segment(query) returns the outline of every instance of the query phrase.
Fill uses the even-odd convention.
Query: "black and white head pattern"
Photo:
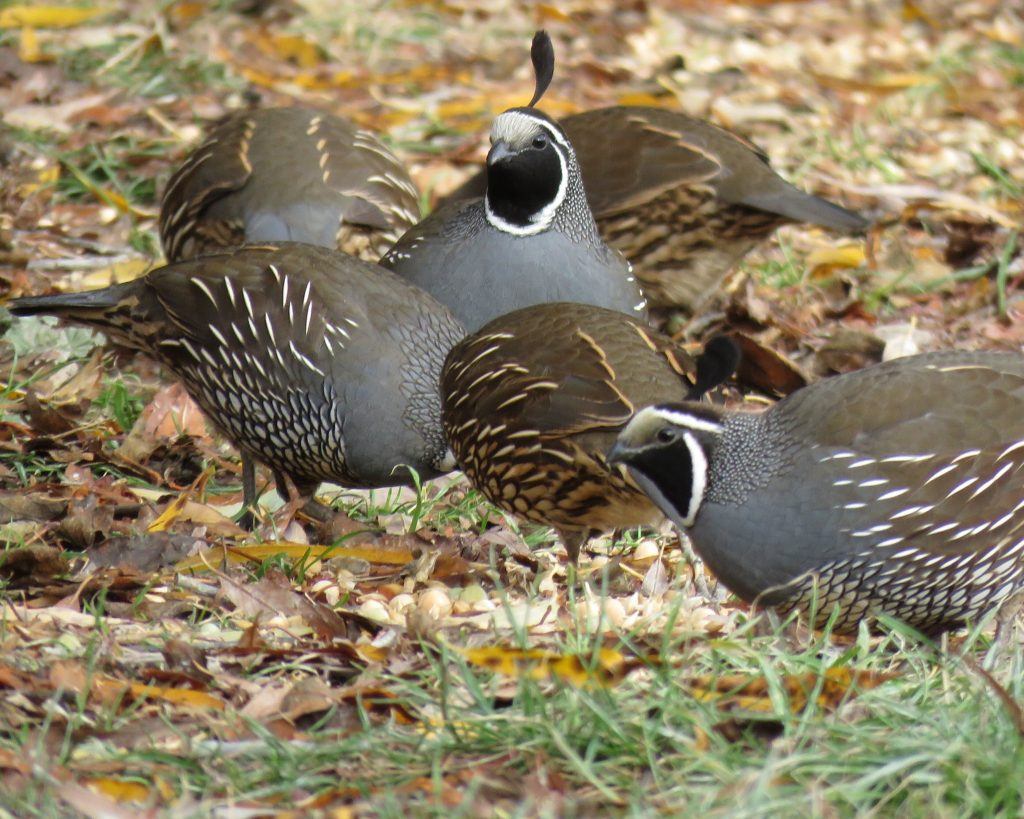
[[[485,211],[488,222],[501,231],[519,236],[537,235],[551,226],[567,199],[575,199],[582,191],[576,159],[570,143],[558,124],[536,109],[526,107],[508,110],[496,117],[491,130],[491,148],[487,158],[488,187],[485,197]],[[580,184],[572,185],[574,179]]]
[[[697,405],[676,404],[647,407],[639,411],[621,432],[609,455],[609,462],[625,464],[634,479],[664,514],[680,527],[692,526],[701,507],[708,485],[710,453],[715,441],[723,432],[722,424],[713,410]]]

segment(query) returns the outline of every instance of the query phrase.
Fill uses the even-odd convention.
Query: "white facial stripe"
[[[511,223],[503,219],[491,209],[489,198],[486,192],[484,197],[485,215],[488,222],[498,230],[517,236],[526,236],[535,235],[547,229],[566,196],[568,179],[568,167],[564,152],[560,150],[555,150],[560,164],[560,179],[559,186],[552,201],[535,213],[530,216],[530,224],[524,226]],[[571,146],[552,124],[544,120],[529,117],[519,112],[507,112],[497,117],[492,127],[492,140],[502,139],[514,145],[525,141],[530,138],[538,125],[544,128],[553,139],[567,151],[572,151]]]
[[[649,413],[654,415],[676,426],[712,433],[720,433],[723,429],[721,425],[713,421],[698,417],[685,412],[681,412],[657,407],[648,407],[638,413],[637,418]]]
[[[684,433],[684,439],[690,454],[692,469],[692,484],[689,507],[683,522],[686,526],[692,526],[703,500],[707,485],[708,460],[700,444],[692,434]]]

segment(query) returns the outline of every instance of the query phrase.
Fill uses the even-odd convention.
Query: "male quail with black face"
[[[658,401],[692,398],[731,373],[736,361],[701,358],[696,388],[685,377],[693,363],[670,340],[628,315],[589,305],[553,303],[525,308],[495,319],[454,347],[446,360],[441,381],[443,427],[459,467],[486,497],[501,508],[533,522],[556,527],[573,562],[586,539],[607,530],[655,523],[663,518],[623,469],[608,467],[605,453],[636,409]]]
[[[624,258],[602,242],[587,202],[572,146],[557,123],[533,107],[545,91],[553,73],[553,51],[548,36],[540,31],[534,39],[532,55],[537,77],[536,91],[528,107],[510,109],[496,118],[491,129],[492,146],[487,159],[487,188],[485,197],[439,209],[405,234],[380,262],[446,303],[470,331],[513,309],[553,301],[582,302],[645,316],[644,300]]]
[[[806,222],[844,232],[862,231],[869,224],[859,215],[794,187],[773,171],[765,154],[745,140],[706,121],[673,110],[636,106],[614,106],[567,116],[560,124],[575,150],[589,202],[604,241],[629,259],[651,305],[680,306],[694,312],[719,286],[723,278],[740,259],[785,223]],[[487,184],[482,171],[445,199],[446,203],[480,195]]]
[[[272,467],[280,484],[289,477],[303,496],[326,480],[350,486],[375,487],[409,483],[408,465],[426,479],[453,468],[440,425],[439,375],[445,355],[464,332],[443,306],[385,269],[335,251],[299,243],[248,247],[233,252],[162,267],[135,281],[91,292],[15,299],[8,307],[17,315],[47,314],[104,331],[118,343],[155,357],[179,377],[203,409],[243,453]]]
[[[403,165],[376,136],[335,115],[297,107],[237,112],[216,126],[169,180],[162,199],[159,227],[164,253],[170,261],[179,261],[249,243],[294,241],[334,248],[374,261],[419,218],[418,193]]]
[[[999,604],[1024,584],[1024,359],[1020,354],[986,352],[940,352],[905,358],[815,383],[761,413],[728,412],[695,404],[658,404],[635,415],[609,454],[609,462],[624,466],[665,513],[688,532],[696,551],[727,586],[744,599],[785,610],[815,608],[818,625],[834,615],[836,630],[852,631],[863,618],[880,613],[895,616],[928,633],[953,627]]]

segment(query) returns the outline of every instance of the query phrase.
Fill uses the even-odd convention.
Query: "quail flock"
[[[530,50],[537,82],[529,105],[502,112],[493,122],[486,168],[419,222],[419,195],[402,165],[377,137],[334,115],[298,108],[244,111],[219,123],[170,179],[162,200],[158,230],[169,264],[133,282],[86,293],[26,297],[9,303],[17,315],[48,314],[105,331],[115,342],[154,357],[178,378],[243,456],[245,500],[254,500],[253,461],[270,467],[282,492],[308,497],[322,480],[360,487],[392,486],[459,468],[489,500],[516,516],[556,528],[572,560],[592,534],[670,519],[686,532],[710,569],[741,598],[783,610],[808,609],[815,623],[852,631],[867,617],[885,613],[932,632],[974,619],[1021,588],[1024,571],[1024,358],[1014,354],[947,352],[906,358],[813,384],[760,413],[728,411],[699,399],[735,371],[738,353],[730,341],[713,338],[695,360],[647,323],[645,300],[698,311],[739,258],[787,222],[808,222],[848,233],[865,229],[863,217],[791,186],[770,168],[766,156],[744,140],[707,122],[662,109],[620,106],[589,111],[556,122],[537,108],[553,76],[554,53],[548,36],[539,31]]]

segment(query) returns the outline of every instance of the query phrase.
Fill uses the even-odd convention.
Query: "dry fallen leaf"
[[[815,696],[815,704],[823,710],[832,711],[845,701],[863,691],[870,690],[893,678],[891,674],[853,669],[847,666],[832,666],[822,675],[812,673],[784,676],[781,681],[789,710],[793,713],[800,713],[807,706],[809,699],[819,685],[821,689]],[[687,684],[695,699],[716,704],[720,709],[734,713],[746,713],[758,715],[770,715],[775,713],[775,705],[771,697],[771,686],[765,677],[752,677],[744,675],[696,676]]]
[[[366,561],[371,564],[404,566],[414,560],[414,555],[409,550],[368,548],[356,546],[331,546],[285,542],[281,541],[251,545],[219,547],[211,549],[181,561],[175,568],[179,571],[201,570],[218,564],[225,559],[232,563],[255,562],[259,563],[272,556],[283,555],[295,560],[324,560],[334,558],[346,558]]]
[[[491,646],[471,649],[459,649],[459,653],[470,663],[513,678],[523,677],[536,680],[557,679],[578,687],[595,684],[610,685],[619,682],[632,670],[659,663],[655,657],[631,658],[611,649],[601,649],[595,658],[585,658],[578,655],[563,655],[541,649],[523,649],[499,646]]]
[[[100,16],[110,13],[113,9],[108,6],[66,6],[34,4],[32,5],[11,5],[0,9],[0,28],[28,27],[41,28],[67,28],[76,26]]]

